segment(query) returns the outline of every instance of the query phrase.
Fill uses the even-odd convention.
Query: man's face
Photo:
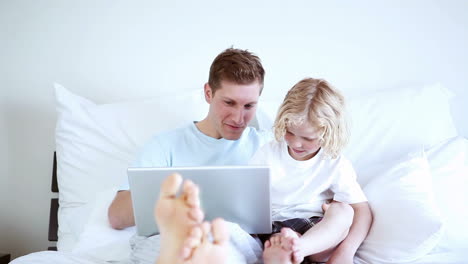
[[[211,125],[210,137],[219,138],[224,138],[230,140],[236,140],[240,138],[244,130],[255,115],[260,92],[260,85],[257,81],[250,84],[239,84],[226,81],[222,81],[219,89],[213,94],[211,88],[207,83],[205,86],[205,96],[207,101],[210,105],[208,117]]]

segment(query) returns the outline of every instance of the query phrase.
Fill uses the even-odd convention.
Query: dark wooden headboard
[[[50,208],[49,225],[48,236],[48,240],[52,242],[57,242],[58,238],[58,217],[59,199],[57,198],[53,198],[51,199]],[[56,152],[54,152],[53,161],[52,179],[51,186],[51,191],[54,193],[59,193],[59,190],[57,180],[57,163]],[[56,246],[52,247],[48,247],[48,250],[57,250]]]

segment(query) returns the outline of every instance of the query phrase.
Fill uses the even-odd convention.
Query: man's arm
[[[120,230],[121,229],[135,225],[134,218],[131,196],[131,191],[118,191],[108,210],[108,216],[109,222],[112,228]]]
[[[354,215],[353,222],[350,228],[349,232],[347,236],[340,244],[335,250],[332,254],[327,264],[336,263],[353,263],[353,258],[357,250],[366,237],[369,231],[372,224],[373,218],[368,202],[361,202],[363,203],[350,204],[354,210]]]

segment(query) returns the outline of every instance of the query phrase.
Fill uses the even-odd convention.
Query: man
[[[199,122],[194,122],[184,127],[156,135],[145,147],[137,159],[131,166],[136,167],[160,167],[183,166],[224,165],[246,165],[257,149],[269,139],[266,134],[261,134],[253,128],[246,126],[255,116],[258,100],[263,88],[265,72],[259,58],[255,55],[245,50],[229,48],[217,56],[210,67],[209,80],[204,86],[205,99],[210,106],[206,118]],[[127,183],[116,195],[108,210],[108,215],[111,226],[116,229],[121,229],[135,225],[130,191]]]

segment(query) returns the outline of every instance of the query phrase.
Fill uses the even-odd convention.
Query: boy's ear
[[[212,90],[209,84],[207,83],[205,83],[204,87],[204,91],[205,99],[207,102],[207,103],[211,104],[211,103],[213,96]]]

